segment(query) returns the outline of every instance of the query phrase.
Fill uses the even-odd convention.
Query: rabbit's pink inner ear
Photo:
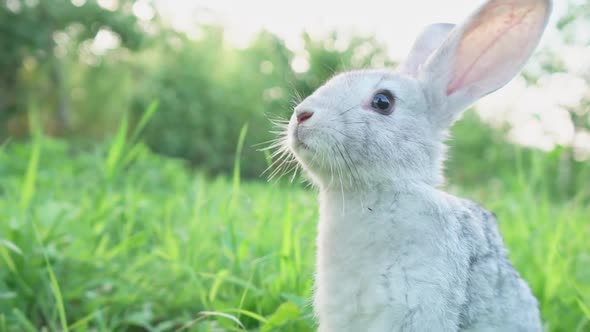
[[[412,76],[417,76],[420,68],[434,51],[439,48],[454,27],[454,24],[442,23],[437,23],[426,27],[416,40],[409,55],[404,63],[400,67],[399,71]]]
[[[534,50],[546,25],[551,7],[550,0],[496,0],[488,3],[465,24],[461,39],[456,49],[451,72],[451,79],[447,85],[447,95],[451,95],[459,90],[464,90],[474,98],[478,98],[499,88],[505,84],[516,75]]]

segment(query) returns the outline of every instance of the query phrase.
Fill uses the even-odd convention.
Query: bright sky
[[[324,33],[336,30],[346,33],[351,32],[376,35],[378,39],[389,47],[391,54],[394,58],[402,58],[410,47],[415,37],[425,25],[437,22],[458,23],[485,1],[479,0],[409,0],[405,1],[385,0],[340,1],[310,0],[284,1],[270,0],[198,0],[194,1],[176,0],[156,0],[157,8],[164,16],[168,17],[175,26],[183,30],[191,30],[196,22],[212,22],[219,23],[226,27],[229,40],[239,45],[244,44],[258,31],[264,28],[277,34],[288,41],[290,47],[297,48],[300,44],[301,31],[307,31],[314,35],[320,36]],[[556,0],[554,7],[553,21],[565,11],[566,0]],[[547,37],[556,34],[554,30],[548,32]]]
[[[288,47],[297,52],[302,50],[301,34],[304,30],[317,37],[335,30],[345,34],[371,34],[387,46],[393,59],[401,60],[409,50],[415,38],[424,26],[437,22],[459,23],[484,1],[480,0],[361,0],[339,1],[305,0],[290,1],[268,0],[155,0],[157,10],[177,28],[186,31],[194,31],[196,23],[216,23],[225,26],[228,41],[238,46],[244,46],[261,29],[269,30],[286,40]],[[499,119],[510,122],[514,128],[512,136],[517,142],[549,149],[556,143],[567,144],[572,142],[573,130],[564,106],[577,104],[589,88],[581,78],[571,74],[589,70],[590,48],[577,48],[566,47],[560,43],[555,25],[556,20],[566,11],[566,0],[554,0],[554,12],[540,47],[556,48],[562,54],[570,73],[558,74],[543,78],[538,87],[528,87],[521,78],[517,78],[505,88],[487,97],[478,104],[480,112],[484,117],[492,121]],[[136,14],[149,14],[149,6],[142,6],[140,0]],[[590,135],[575,143],[590,148]],[[533,60],[527,68],[534,70],[535,64]]]

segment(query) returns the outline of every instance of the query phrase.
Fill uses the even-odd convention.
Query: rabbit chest
[[[439,299],[450,304],[463,302],[466,290],[459,287],[442,300],[437,292],[441,288],[448,289],[456,274],[457,266],[446,260],[439,259],[441,255],[448,256],[455,246],[453,240],[452,222],[440,223],[442,206],[435,207],[415,198],[417,196],[394,193],[387,199],[377,197],[331,196],[324,193],[321,197],[320,220],[318,224],[316,289],[314,301],[314,307],[321,323],[320,331],[388,331],[393,326],[400,326],[406,318],[433,299]],[[460,261],[463,253],[452,253]]]

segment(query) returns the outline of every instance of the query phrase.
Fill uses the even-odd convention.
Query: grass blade
[[[125,114],[122,119],[118,130],[114,140],[109,150],[107,158],[105,165],[105,170],[107,178],[111,179],[114,175],[118,166],[126,145],[126,141],[128,129],[128,116],[129,115]]]
[[[151,103],[150,104],[140,119],[140,120],[135,128],[131,138],[129,141],[133,143],[137,141],[143,130],[158,108],[160,102],[156,100]]]
[[[212,316],[217,316],[229,319],[233,321],[240,326],[240,328],[245,330],[245,326],[234,316],[226,313],[221,312],[203,311],[198,314],[203,318],[206,318]]]
[[[4,239],[0,239],[0,246],[3,246],[16,253],[22,256],[22,254],[23,254],[21,249],[13,243],[9,241]]]
[[[33,144],[31,153],[27,169],[24,179],[21,191],[21,195],[20,206],[21,210],[26,210],[29,206],[35,192],[35,185],[37,177],[38,172],[38,168],[41,151],[40,140],[36,139]]]
[[[266,324],[268,320],[262,316],[260,315],[247,310],[241,309],[227,309],[229,310],[225,310],[225,312],[230,313],[236,313],[255,319],[263,324]]]
[[[587,318],[590,319],[590,308],[582,299],[578,298],[577,301],[580,308]]]
[[[239,137],[236,151],[235,158],[233,173],[233,190],[234,194],[238,192],[240,183],[240,160],[241,154],[246,136],[248,128],[248,124],[245,124],[241,129]]]
[[[13,315],[23,329],[22,331],[31,332],[36,332],[37,330],[35,327],[20,310],[19,310],[15,308],[13,310]]]
[[[34,223],[33,224],[33,228],[38,241],[42,249],[43,256],[47,271],[49,275],[50,281],[50,286],[55,299],[61,327],[63,332],[68,332],[69,330],[67,321],[65,308],[64,304],[61,290],[58,282],[52,267],[49,261],[47,254],[46,249],[42,242],[41,237]]]

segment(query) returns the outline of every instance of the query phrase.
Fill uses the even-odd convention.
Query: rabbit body
[[[522,280],[509,261],[493,215],[476,204],[447,194],[429,186],[410,184],[398,190],[380,188],[375,193],[360,197],[358,193],[344,196],[339,192],[322,191],[317,244],[318,252],[314,307],[320,322],[319,332],[345,331],[542,331],[537,302],[526,283]]]
[[[440,190],[448,129],[467,106],[504,85],[518,73],[535,48],[546,25],[551,9],[550,0],[490,0],[461,25],[437,24],[428,27],[416,42],[407,60],[395,70],[362,70],[337,75],[298,105],[285,129],[278,154],[293,155],[320,192],[320,217],[317,242],[318,251],[314,306],[319,322],[319,332],[408,331],[541,331],[541,323],[537,302],[529,288],[509,262],[494,216],[476,204],[450,195]]]

